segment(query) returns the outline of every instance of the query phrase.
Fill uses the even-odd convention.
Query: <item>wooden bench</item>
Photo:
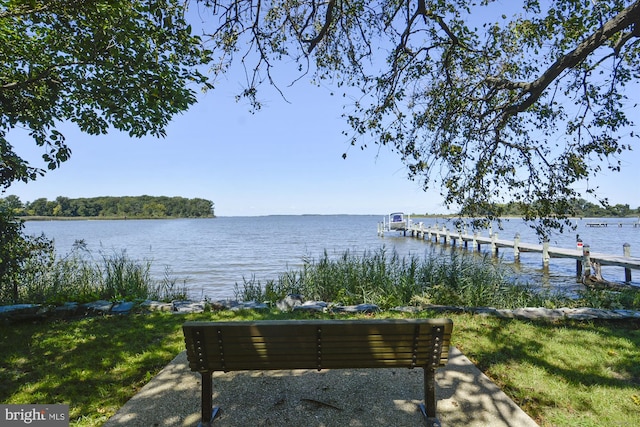
[[[418,405],[429,426],[439,425],[436,413],[435,382],[435,369],[447,363],[453,323],[451,319],[376,319],[372,320],[305,320],[230,322],[186,322],[183,327],[190,370],[200,373],[202,377],[200,426],[210,426],[220,408],[213,408],[212,395],[212,375],[214,371],[225,371],[302,369],[409,368],[424,368],[424,404]]]

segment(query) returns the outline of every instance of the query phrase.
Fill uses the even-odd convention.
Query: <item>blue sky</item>
[[[348,138],[341,133],[350,130],[342,117],[344,98],[330,96],[330,89],[315,87],[303,79],[291,87],[286,87],[287,79],[282,80],[288,103],[274,90],[264,86],[259,96],[265,105],[261,111],[251,114],[246,103],[236,103],[234,96],[241,90],[242,75],[229,75],[226,81],[217,82],[216,89],[200,96],[197,104],[173,120],[164,139],[150,138],[132,139],[125,133],[113,132],[104,136],[87,136],[69,124],[61,128],[72,151],[71,159],[35,182],[14,184],[3,195],[15,194],[24,202],[43,197],[52,200],[59,196],[71,197],[161,195],[205,198],[214,201],[216,215],[224,216],[286,214],[385,214],[393,211],[441,213],[447,212],[437,191],[424,192],[419,183],[408,180],[406,170],[398,155],[373,143],[364,151],[348,145]],[[636,184],[640,181],[640,149],[624,154],[623,173],[604,172],[599,180],[589,184],[600,186],[602,196],[608,197],[611,203],[628,203],[634,208],[640,206]],[[27,136],[13,131],[9,138],[19,153],[40,167],[42,150]],[[636,123],[640,123],[640,114],[637,106],[632,114]],[[347,160],[341,157],[347,151]]]

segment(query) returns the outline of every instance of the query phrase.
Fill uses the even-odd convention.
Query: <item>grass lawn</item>
[[[454,344],[513,399],[524,410],[542,426],[640,426],[640,322],[564,322],[557,324],[518,321],[465,315],[454,317]]]
[[[449,315],[454,321],[454,343],[528,413],[542,426],[640,426],[640,322],[565,322],[554,324],[501,319],[471,315]],[[239,320],[292,318],[292,314],[247,312],[242,313],[222,312],[187,315],[160,313],[141,315],[99,317],[80,320],[0,325],[0,403],[69,403],[72,426],[100,426],[178,353],[184,349],[181,325],[185,320]],[[390,317],[390,312],[379,316]]]

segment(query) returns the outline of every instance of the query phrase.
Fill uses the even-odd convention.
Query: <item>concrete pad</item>
[[[352,370],[286,370],[274,371],[216,372],[213,376],[213,404],[222,408],[213,426],[288,426],[312,427],[418,426],[426,425],[416,405],[423,400],[423,369],[356,369]],[[439,369],[437,375],[438,415],[443,426],[492,426],[536,427],[536,423],[528,416],[458,350],[452,347],[448,366]],[[137,426],[171,426],[190,427],[197,426],[200,418],[200,375],[190,371],[185,352],[182,352],[106,423],[104,427]]]

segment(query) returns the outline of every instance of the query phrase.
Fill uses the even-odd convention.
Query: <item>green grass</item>
[[[529,322],[470,315],[451,315],[454,321],[454,343],[528,413],[543,426],[563,426],[640,425],[640,322],[564,322],[556,324]],[[7,325],[0,326],[0,338],[4,344],[0,349],[0,401],[4,403],[69,403],[72,426],[99,426],[111,416],[164,366],[184,348],[180,326],[185,320],[208,319],[242,320],[310,317],[326,317],[330,315],[315,315],[229,311],[186,315],[159,313],[140,315],[99,317],[79,320]],[[385,311],[380,317],[400,316]]]
[[[15,325],[2,328],[2,341],[12,345],[3,347],[0,374],[0,401],[7,403],[70,403],[70,415],[74,425],[99,425],[111,415],[176,354],[180,351],[175,318],[159,315],[93,318],[78,321]]]
[[[518,321],[463,315],[454,317],[454,343],[533,418],[542,426],[597,426],[608,425],[623,426],[640,425],[640,321],[620,322],[563,322],[555,324]]]

